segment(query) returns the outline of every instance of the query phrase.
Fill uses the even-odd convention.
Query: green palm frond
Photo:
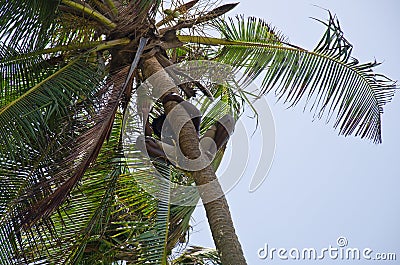
[[[122,114],[117,114],[109,140],[103,147],[95,163],[85,173],[78,189],[74,189],[65,203],[44,222],[35,223],[31,228],[18,231],[18,224],[10,222],[1,222],[0,229],[0,242],[5,243],[0,246],[0,258],[1,264],[16,264],[36,262],[43,264],[93,264],[102,263],[111,264],[118,261],[126,261],[138,264],[161,264],[161,260],[165,260],[167,255],[166,240],[169,222],[170,207],[168,203],[169,185],[159,185],[158,178],[151,174],[146,165],[133,158],[125,159],[121,146]],[[164,202],[157,200],[142,189],[136,181],[142,179],[154,182],[154,189],[163,196]],[[13,220],[12,216],[7,216],[4,220]]]
[[[229,18],[229,25],[227,20],[220,20],[214,23],[218,30],[219,29],[223,36],[228,40],[238,40],[251,43],[263,43],[281,45],[282,43],[287,41],[287,39],[282,33],[278,31],[272,26],[261,19],[258,19],[254,17],[250,17],[246,19],[243,15],[235,17],[237,19]]]
[[[48,0],[15,0],[17,1],[0,0],[0,36],[2,36],[1,41],[8,44],[12,48],[23,45],[28,48],[40,47],[44,48],[43,43],[49,39],[53,25],[53,21],[56,16],[56,11],[60,1],[54,0],[46,1]]]
[[[51,54],[42,57],[42,51],[30,52],[22,51],[18,49],[14,49],[0,42],[0,108],[1,108],[15,100],[25,93],[35,85],[39,83],[53,74],[61,67],[65,65],[63,55]]]
[[[62,57],[60,65],[46,67],[49,63],[39,56],[41,52],[29,54],[12,54],[5,59],[5,69],[21,71],[20,75],[14,75],[7,73],[11,81],[1,87],[4,103],[0,111],[0,124],[1,146],[0,173],[7,185],[13,188],[9,199],[0,202],[7,211],[18,211],[18,218],[21,225],[34,222],[43,216],[47,216],[60,205],[94,159],[107,136],[121,97],[120,87],[115,83],[104,84],[105,73],[103,68],[95,63],[97,58],[93,58],[90,51],[69,61]],[[109,44],[101,43],[95,50],[105,47]],[[114,84],[114,89],[106,90]],[[12,199],[23,201],[16,203]],[[14,208],[9,208],[11,203]]]
[[[96,10],[91,8],[87,3],[80,4],[76,2],[68,0],[58,1],[59,0],[43,1],[2,1],[0,9],[0,30],[1,42],[6,44],[9,48],[20,49],[26,51],[32,51],[56,46],[100,40],[99,38],[107,27],[116,28],[115,24],[101,13]],[[112,11],[106,10],[101,10],[107,14]],[[100,3],[101,6],[105,6]],[[93,6],[98,7],[98,5]]]
[[[86,98],[95,93],[97,87],[101,84],[104,73],[100,73],[96,67],[82,59],[76,59],[61,68],[42,80],[19,97],[5,105],[0,111],[1,154],[8,154],[10,158],[25,157],[22,149],[18,152],[18,146],[22,148],[24,146],[38,147],[38,153],[45,148],[47,142],[55,132],[50,130],[55,129],[50,125],[61,118],[69,115],[70,108],[80,100]],[[28,85],[35,81],[27,79]],[[78,82],[81,77],[84,82]]]
[[[103,170],[109,170],[110,163],[118,168],[117,176],[114,183],[108,183],[109,186],[113,186],[113,192],[102,198],[108,198],[110,203],[102,206],[101,212],[109,213],[107,220],[97,220],[100,229],[93,230],[90,236],[81,237],[87,239],[85,244],[81,245],[81,250],[82,256],[76,256],[75,262],[79,261],[83,264],[91,264],[101,262],[127,261],[136,264],[161,264],[166,255],[165,247],[169,220],[169,184],[159,182],[157,177],[150,172],[146,163],[140,162],[135,156],[125,159],[121,145],[122,115],[117,115],[116,122],[110,139],[99,156],[95,164],[83,178],[92,180],[92,176],[101,175]],[[142,179],[152,182],[156,191],[163,197],[163,201],[158,200],[142,189],[137,181]],[[139,155],[137,151],[132,150],[135,154]],[[165,173],[170,172],[166,167]],[[112,150],[106,147],[111,146]]]
[[[0,42],[0,108],[4,107],[31,89],[32,87],[48,78],[58,70],[84,53],[87,53],[87,60],[98,64],[98,71],[105,71],[105,60],[108,58],[102,58],[104,54],[100,51],[120,45],[128,43],[130,39],[118,39],[111,41],[91,41],[79,43],[72,43],[68,45],[59,45],[44,49],[32,50],[24,50],[12,48],[5,44]]]
[[[82,255],[81,250],[90,239],[92,234],[100,234],[109,217],[110,198],[113,198],[112,194],[115,188],[115,184],[116,180],[120,174],[120,163],[118,163],[118,150],[115,150],[115,139],[112,137],[109,144],[104,148],[102,156],[103,160],[98,164],[94,170],[87,173],[87,177],[83,179],[81,189],[71,193],[70,200],[61,207],[58,213],[54,214],[46,221],[34,224],[31,228],[26,229],[19,226],[18,222],[11,223],[7,220],[16,220],[16,210],[19,200],[9,200],[9,210],[2,218],[0,229],[1,233],[0,240],[6,238],[12,241],[17,241],[10,250],[9,256],[1,259],[2,264],[17,264],[35,262],[43,262],[40,264],[62,264],[65,262],[73,260],[78,256]],[[9,191],[11,187],[12,178],[16,178],[16,175],[12,175],[2,179],[8,181],[7,185]],[[12,227],[8,231],[7,227]],[[7,234],[7,238],[2,236]],[[107,167],[102,163],[106,163]],[[1,202],[4,202],[2,197]]]
[[[134,242],[137,246],[137,262],[134,264],[164,264],[170,251],[167,247],[168,242],[171,211],[170,197],[171,187],[171,168],[166,164],[162,162],[153,162],[156,167],[153,167],[148,159],[141,158],[140,152],[136,151],[137,155],[127,159],[129,171],[129,177],[127,184],[124,188],[128,189],[121,190],[120,197],[124,204],[129,206],[132,211],[143,211],[143,213],[150,217],[148,221],[143,220],[143,226],[146,227],[140,234],[130,238],[130,241]],[[135,194],[131,194],[130,186],[135,186],[137,190],[143,193],[143,199],[137,199]],[[153,202],[152,208],[147,206],[149,200]],[[146,183],[144,188],[142,187],[143,183]],[[136,161],[139,158],[141,162]],[[143,189],[147,192],[142,191]]]
[[[303,100],[309,105],[319,119],[326,114],[328,122],[336,112],[335,128],[339,128],[339,134],[347,136],[352,134],[370,139],[376,143],[381,142],[381,115],[383,111],[383,107],[394,95],[395,82],[382,75],[373,73],[373,68],[379,64],[377,62],[361,64],[351,56],[352,47],[344,37],[336,18],[331,15],[326,24],[327,29],[321,41],[313,51],[308,51],[295,46],[286,44],[284,40],[272,31],[270,26],[260,20],[249,18],[246,22],[242,17],[238,17],[236,21],[220,21],[216,26],[223,35],[224,39],[219,42],[223,46],[216,60],[232,65],[235,69],[244,71],[243,85],[247,84],[263,74],[262,92],[267,93],[274,89],[278,99],[293,106]],[[217,39],[210,40],[198,38],[197,41],[210,44],[218,44]]]
[[[104,96],[98,95],[103,82],[104,74],[98,70],[97,66],[81,59],[76,59],[68,64],[12,102],[3,108],[0,115],[2,142],[0,168],[2,179],[6,187],[10,188],[10,194],[5,198],[0,203],[5,210],[0,217],[5,222],[10,219],[14,220],[12,231],[18,231],[26,225],[30,226],[42,216],[49,216],[56,207],[61,204],[90,163],[95,157],[107,134],[109,124],[113,118],[106,118],[105,113],[112,116],[106,101],[106,110],[101,110],[104,105]]]
[[[68,147],[67,143],[71,141],[71,134],[63,134],[67,130],[71,131],[75,130],[64,122],[74,116],[73,106],[86,97],[91,98],[102,81],[103,76],[96,67],[81,60],[77,59],[54,73],[29,90],[20,97],[3,107],[0,111],[1,134],[0,165],[0,171],[2,187],[7,187],[7,191],[0,201],[1,209],[0,218],[2,225],[0,229],[2,247],[7,248],[11,244],[20,244],[23,239],[18,232],[21,227],[21,221],[28,216],[24,215],[28,209],[39,210],[31,207],[53,190],[66,175],[69,167],[62,167],[62,163],[68,161]],[[86,80],[80,83],[71,80],[78,80],[78,72],[80,77]],[[9,237],[15,232],[16,233],[14,238]]]

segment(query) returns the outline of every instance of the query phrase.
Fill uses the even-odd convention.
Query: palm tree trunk
[[[247,264],[245,260],[241,246],[235,231],[228,204],[214,171],[210,165],[199,171],[192,172],[195,182],[199,190],[200,195],[204,205],[215,245],[221,256],[222,265],[243,265]],[[199,140],[195,129],[192,123],[188,123],[182,122],[185,124],[181,130],[179,136],[179,145],[183,154],[190,159],[195,159],[200,157]],[[147,78],[158,72],[163,70],[163,68],[154,56],[144,60],[142,65],[143,75]],[[156,81],[152,81],[152,85],[159,88],[168,87],[174,87],[171,91],[176,91],[176,87],[172,86],[173,82],[166,73],[162,75]],[[165,107],[166,115],[175,107],[176,103],[171,100]],[[183,121],[187,121],[186,113],[178,113],[174,119]],[[218,198],[211,201],[210,198]]]

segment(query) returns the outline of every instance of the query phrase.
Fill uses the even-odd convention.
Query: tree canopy
[[[210,61],[230,65],[233,73],[241,73],[238,80],[228,79],[218,84],[195,78],[186,84],[179,84],[174,92],[199,109],[203,117],[198,134],[188,128],[187,139],[195,135],[194,143],[211,131],[216,122],[229,114],[236,120],[243,112],[244,105],[264,94],[273,92],[279,100],[291,106],[303,103],[317,116],[335,120],[333,125],[343,136],[356,135],[376,143],[381,143],[381,116],[384,106],[394,95],[395,82],[373,71],[379,62],[360,63],[352,55],[352,46],[345,38],[336,17],[330,13],[327,21],[320,21],[327,28],[316,48],[309,51],[288,42],[283,35],[262,19],[242,16],[232,18],[224,16],[237,5],[228,4],[215,7],[208,1],[194,0],[184,3],[174,0],[168,9],[161,0],[145,1],[88,0],[84,1],[0,0],[0,264],[90,264],[97,263],[116,264],[123,261],[133,264],[199,264],[220,263],[228,260],[223,240],[216,244],[218,251],[192,246],[177,258],[172,251],[177,246],[185,246],[190,229],[189,222],[195,205],[173,205],[170,200],[175,183],[198,186],[202,176],[213,177],[223,155],[225,146],[217,150],[215,158],[205,172],[191,172],[168,160],[146,159],[138,147],[126,153],[123,137],[128,110],[132,103],[137,126],[132,129],[139,136],[147,119],[153,121],[167,110],[168,104],[155,98],[152,108],[139,94],[139,89],[157,70],[194,61]],[[245,92],[245,88],[259,76],[262,80],[260,96]],[[152,196],[138,184],[142,181],[149,183],[157,197]],[[171,80],[188,77],[179,72],[166,72]],[[210,225],[214,235],[212,214],[219,211],[210,203]],[[149,137],[156,143],[163,140],[154,133]],[[229,213],[226,202],[223,198],[219,203]],[[203,196],[201,192],[193,197],[196,202]],[[236,243],[232,226],[232,242]],[[238,245],[238,256],[243,255]]]

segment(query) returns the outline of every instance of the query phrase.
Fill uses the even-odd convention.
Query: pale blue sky
[[[399,133],[400,129],[400,94],[384,108],[383,123],[383,144],[377,145],[352,137],[345,138],[336,134],[331,125],[326,125],[321,121],[312,121],[311,114],[302,112],[302,107],[286,110],[282,103],[276,103],[272,96],[267,97],[275,119],[276,133],[276,152],[272,168],[266,180],[255,193],[248,193],[250,178],[246,177],[227,195],[237,232],[243,247],[248,264],[385,264],[397,264],[399,261],[334,261],[327,259],[320,261],[300,261],[260,260],[257,256],[257,250],[268,243],[270,247],[283,248],[322,248],[336,245],[336,239],[340,236],[345,236],[348,240],[348,247],[363,249],[367,247],[377,252],[395,252],[400,261],[400,191],[400,161],[398,153],[400,149]],[[291,43],[310,49],[314,47],[324,30],[324,26],[308,18],[313,17],[327,19],[327,12],[312,5],[317,5],[328,9],[337,14],[346,37],[354,46],[353,55],[363,63],[376,59],[385,63],[376,70],[396,80],[400,79],[399,25],[400,11],[400,2],[396,0],[282,0],[278,1],[262,0],[243,0],[240,4],[230,15],[239,13],[263,18],[279,29],[289,38]],[[213,247],[213,243],[202,206],[197,208],[194,217],[194,229],[190,239],[190,244]]]

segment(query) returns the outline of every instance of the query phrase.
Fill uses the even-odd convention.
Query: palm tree
[[[98,263],[117,264],[123,262],[130,264],[206,264],[210,262],[226,264],[246,264],[233,224],[228,205],[214,173],[224,152],[224,143],[219,149],[213,162],[199,170],[183,170],[179,163],[174,163],[165,157],[152,155],[151,161],[144,159],[139,148],[126,153],[123,134],[130,102],[136,102],[136,118],[143,127],[154,127],[144,142],[148,151],[162,140],[155,132],[155,121],[164,114],[173,113],[175,122],[183,124],[178,141],[182,153],[190,159],[200,158],[199,135],[210,135],[221,117],[230,114],[235,120],[241,115],[245,102],[250,102],[260,96],[245,93],[243,89],[257,77],[262,76],[262,94],[274,91],[278,98],[293,106],[304,100],[318,116],[335,116],[334,126],[343,135],[355,135],[381,143],[381,115],[383,106],[392,98],[395,86],[393,81],[372,71],[378,62],[361,64],[351,56],[352,47],[343,36],[336,18],[331,15],[325,24],[327,29],[317,47],[311,51],[289,44],[286,39],[261,19],[241,17],[222,19],[223,15],[237,5],[229,4],[214,8],[209,1],[192,0],[186,3],[176,0],[167,9],[160,0],[100,0],[16,1],[0,0],[1,67],[0,92],[0,264],[89,264]],[[171,205],[172,182],[197,186],[205,207],[211,231],[218,252],[194,247],[175,259],[172,250],[176,245],[185,243],[194,205]],[[194,79],[187,84],[176,85],[175,79],[185,74],[162,71],[172,65],[186,63],[195,60],[207,60],[231,65],[233,72],[243,71],[242,78],[217,85]],[[140,88],[156,74],[154,86],[171,88],[165,93],[161,93],[153,107],[139,95]],[[174,107],[184,98],[202,111],[203,118],[200,127],[194,122],[187,122],[190,112],[184,109],[174,113]],[[150,183],[152,196],[140,186],[141,182]],[[206,31],[210,29],[222,35],[215,38]],[[213,189],[203,189],[211,181]],[[143,131],[139,124],[133,131]],[[143,91],[151,97],[154,91]]]

